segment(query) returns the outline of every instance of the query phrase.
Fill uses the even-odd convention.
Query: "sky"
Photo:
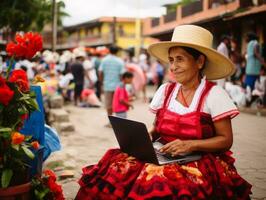
[[[178,0],[64,0],[66,6],[65,10],[71,17],[67,17],[63,20],[64,26],[68,26],[84,22],[104,16],[130,17],[156,17],[160,16],[165,13],[165,8],[161,7],[161,5],[178,2]]]

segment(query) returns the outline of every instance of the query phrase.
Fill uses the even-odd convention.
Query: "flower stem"
[[[8,79],[11,71],[13,67],[12,66],[14,62],[14,57],[13,55],[10,59],[8,69],[7,70],[6,79]]]

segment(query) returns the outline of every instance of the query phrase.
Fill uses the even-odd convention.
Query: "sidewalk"
[[[240,110],[240,111],[244,113],[251,114],[259,116],[266,116],[266,108],[260,108],[262,109],[247,107],[242,107],[238,109]]]

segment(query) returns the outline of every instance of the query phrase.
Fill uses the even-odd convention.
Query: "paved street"
[[[73,170],[75,174],[74,178],[60,181],[63,185],[65,195],[67,199],[73,199],[79,187],[76,182],[80,176],[82,167],[86,165],[94,164],[99,160],[106,150],[117,145],[112,129],[103,127],[107,122],[106,114],[103,108],[77,108],[73,106],[67,106],[66,108],[69,113],[70,119],[74,123],[76,131],[74,133],[61,135],[61,140],[63,148],[62,151],[53,154],[46,163],[47,165],[51,166],[55,163],[58,163],[66,169]],[[266,129],[266,118],[242,113],[233,120],[234,138],[234,144],[232,150],[236,159],[236,166],[240,174],[253,185],[252,191],[253,191],[252,199],[266,199]],[[139,100],[134,103],[134,110],[130,110],[128,118],[144,122],[149,128],[153,121],[153,115],[148,110],[148,104]]]

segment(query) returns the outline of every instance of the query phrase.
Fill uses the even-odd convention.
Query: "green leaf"
[[[39,110],[39,107],[37,102],[36,99],[33,99],[29,100],[31,104],[35,109],[36,110],[40,111]]]
[[[19,107],[18,110],[19,114],[23,114],[27,113],[27,109],[23,106]]]
[[[21,101],[30,99],[31,97],[27,95],[22,96],[19,100]]]
[[[30,95],[29,93],[30,97],[34,97],[35,99],[36,95],[34,91],[30,91]]]
[[[0,136],[6,139],[12,138],[11,137],[11,133],[9,132],[0,132]]]
[[[22,146],[22,148],[26,155],[31,159],[33,159],[35,157],[31,150],[29,150],[26,146]]]
[[[25,142],[26,140],[27,142],[31,140],[32,138],[32,136],[26,136],[25,138]]]
[[[0,128],[0,132],[11,132],[13,130],[10,128]]]
[[[5,169],[2,174],[1,181],[2,187],[5,188],[9,186],[11,179],[13,175],[13,171],[10,169]]]
[[[47,188],[46,187],[43,191],[39,191],[35,189],[34,192],[36,199],[41,200],[43,200],[46,195],[47,194],[48,194],[50,190]]]
[[[18,151],[19,151],[19,145],[18,144],[16,145],[12,145],[12,148]]]

